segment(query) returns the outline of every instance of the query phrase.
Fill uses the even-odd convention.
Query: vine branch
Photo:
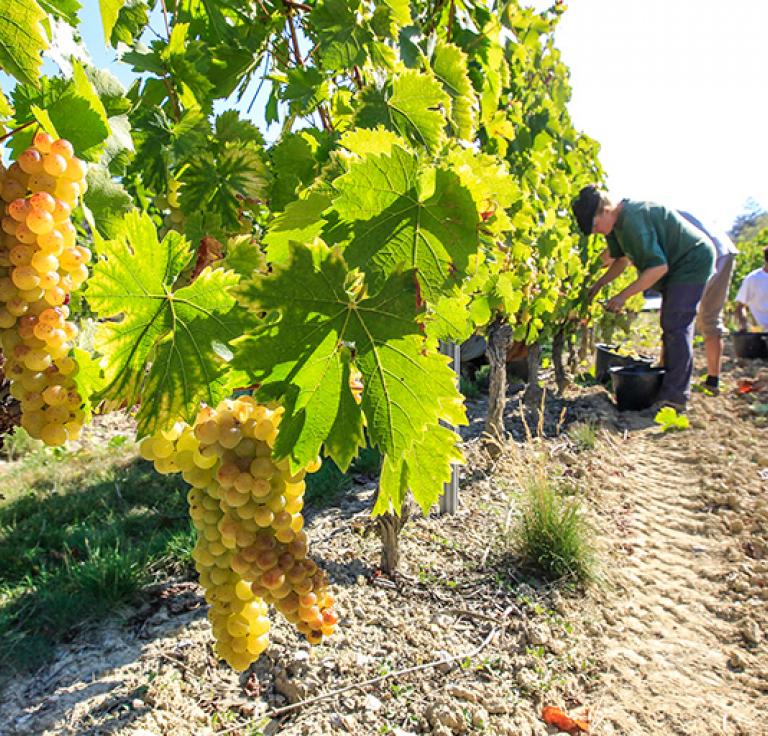
[[[25,123],[15,128],[9,132],[4,134],[5,135],[0,136],[0,142],[3,142],[17,133],[21,131],[34,124],[37,121],[33,120]]]

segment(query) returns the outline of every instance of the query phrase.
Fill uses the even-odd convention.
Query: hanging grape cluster
[[[76,231],[70,217],[78,198],[86,189],[86,164],[74,156],[72,145],[64,139],[56,139],[44,132],[37,132],[32,143],[0,177],[0,196],[2,200],[2,243],[0,247],[0,343],[6,361],[5,374],[11,382],[11,394],[21,402],[21,425],[34,437],[54,447],[79,436],[85,416],[82,399],[73,380],[79,366],[70,354],[78,333],[76,324],[69,320],[69,294],[81,286],[88,277],[89,249],[76,244]]]
[[[191,518],[199,534],[193,557],[210,607],[209,616],[216,641],[216,652],[236,670],[244,670],[268,647],[267,605],[272,605],[314,645],[333,632],[337,619],[324,573],[307,555],[307,541],[302,515],[305,474],[320,469],[319,461],[292,475],[287,460],[273,461],[272,452],[283,411],[279,408],[271,409],[246,396],[200,410],[193,427],[183,423],[144,439],[140,447],[141,456],[154,462],[157,471],[165,474],[179,472],[192,487],[188,497]]]

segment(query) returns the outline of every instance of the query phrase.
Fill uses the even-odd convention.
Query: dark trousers
[[[663,353],[663,361],[666,371],[658,399],[681,404],[685,404],[690,397],[690,387],[693,368],[693,347],[694,323],[698,306],[706,284],[677,283],[668,285],[664,288],[660,318],[662,331]]]

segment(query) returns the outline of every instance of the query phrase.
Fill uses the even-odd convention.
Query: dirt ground
[[[553,405],[545,427],[549,436],[525,442],[510,441],[494,461],[485,452],[477,435],[484,403],[474,402],[476,420],[466,433],[467,466],[462,471],[460,512],[411,520],[402,534],[403,575],[393,582],[377,574],[378,546],[366,523],[374,487],[365,477],[335,507],[308,516],[312,554],[331,575],[342,616],[338,634],[325,646],[311,650],[285,625],[275,620],[271,647],[246,675],[239,676],[215,662],[200,589],[192,581],[171,581],[148,592],[144,606],[77,636],[52,663],[30,676],[15,676],[0,695],[0,735],[119,734],[127,736],[391,734],[538,736],[557,732],[540,720],[542,706],[551,704],[591,721],[592,734],[768,736],[768,420],[768,365],[755,362],[727,363],[721,396],[694,396],[688,431],[663,433],[652,421],[617,413],[603,388],[573,390]],[[585,591],[546,585],[522,572],[507,539],[518,515],[521,478],[544,463],[553,479],[572,488],[595,527],[601,562],[599,580]],[[567,420],[598,425],[596,448],[583,450],[565,433],[554,432],[564,406]],[[513,438],[525,435],[513,400],[507,418]]]

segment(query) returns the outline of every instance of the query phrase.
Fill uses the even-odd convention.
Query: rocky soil
[[[279,620],[275,621],[271,647],[249,672],[240,676],[215,662],[201,591],[193,581],[173,580],[147,592],[145,604],[95,630],[83,631],[38,673],[13,677],[0,696],[0,735],[113,734],[140,736],[387,734],[487,734],[525,736],[556,733],[540,719],[542,706],[555,704],[575,716],[590,718],[593,734],[649,735],[682,734],[768,735],[768,452],[768,366],[756,363],[728,364],[721,396],[695,395],[688,431],[663,433],[652,421],[617,413],[602,388],[572,390],[548,412],[543,436],[530,439],[512,401],[508,419],[513,439],[493,461],[482,448],[475,422],[465,434],[468,465],[462,470],[460,511],[454,515],[420,517],[409,522],[402,537],[403,574],[393,581],[377,574],[378,542],[366,522],[375,487],[364,477],[335,507],[308,514],[313,555],[331,574],[342,616],[338,634],[327,645],[312,650]],[[521,568],[509,535],[519,516],[520,491],[528,474],[541,468],[580,499],[594,528],[601,561],[599,580],[586,590],[547,585]],[[583,449],[564,425],[574,420],[598,426],[595,449]]]

